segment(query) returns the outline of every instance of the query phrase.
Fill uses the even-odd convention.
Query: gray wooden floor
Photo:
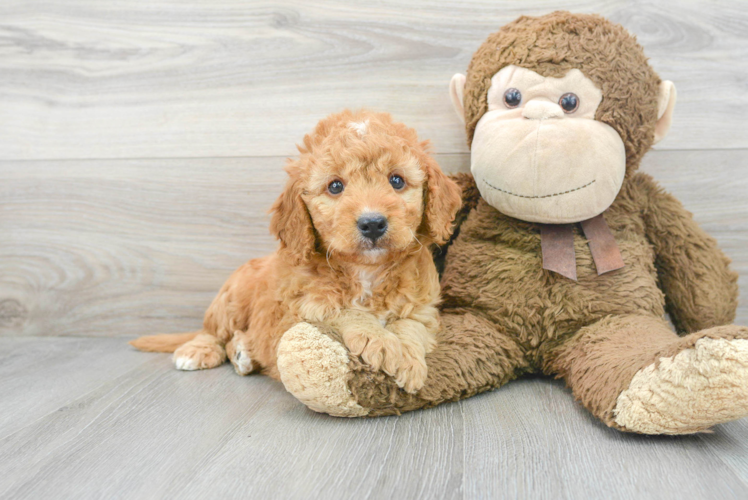
[[[521,14],[542,14],[560,7],[560,2],[495,0],[383,2],[342,0],[257,2],[248,0],[3,0],[0,4],[0,498],[498,498],[748,498],[748,420],[721,425],[710,434],[678,438],[633,436],[611,431],[590,418],[559,381],[537,378],[513,382],[501,390],[426,411],[373,420],[341,420],[309,412],[269,378],[236,376],[228,366],[194,374],[174,371],[167,356],[134,352],[125,342],[138,334],[195,329],[218,287],[238,264],[273,250],[266,212],[284,182],[283,164],[303,135],[324,115],[350,106],[389,111],[432,141],[438,162],[448,171],[466,171],[469,161],[462,128],[452,111],[446,91],[451,74],[464,71],[471,55],[489,33]],[[646,157],[643,168],[675,194],[719,242],[741,275],[738,323],[748,324],[748,5],[745,1],[680,1],[579,0],[563,5],[573,11],[602,13],[635,33],[662,77],[676,82],[679,99],[671,134]]]
[[[559,382],[540,378],[516,381],[495,392],[400,417],[348,420],[315,414],[301,405],[276,382],[261,376],[238,377],[228,365],[204,372],[183,373],[172,369],[167,355],[147,355],[129,350],[123,339],[111,338],[1,338],[0,393],[0,494],[9,499],[70,498],[505,498],[713,498],[744,498],[748,497],[748,421],[721,425],[711,434],[677,438],[625,435],[600,425],[578,406]]]

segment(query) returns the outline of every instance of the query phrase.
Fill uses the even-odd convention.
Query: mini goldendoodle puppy
[[[430,246],[445,242],[451,234],[452,222],[461,204],[459,187],[445,175],[427,151],[427,142],[419,142],[415,130],[393,121],[389,114],[347,111],[324,118],[305,139],[298,158],[285,167],[290,177],[284,190],[272,207],[271,231],[280,239],[280,248],[271,255],[249,261],[232,274],[206,312],[202,331],[192,333],[142,337],[130,343],[144,351],[174,352],[173,361],[179,370],[211,369],[223,363],[227,356],[241,376],[257,371],[277,379],[276,345],[286,330],[298,322],[323,323],[337,330],[353,355],[360,355],[364,362],[395,377],[400,386],[411,393],[421,388],[428,374],[424,356],[433,349],[439,324],[437,306],[440,288]]]

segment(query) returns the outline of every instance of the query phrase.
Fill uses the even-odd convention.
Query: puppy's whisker
[[[412,230],[412,229],[409,228],[410,231],[414,240],[419,243],[419,248],[410,254],[414,254],[417,253],[421,251],[423,247],[423,245]]]
[[[332,270],[334,271],[333,267],[332,267],[329,259],[330,255],[331,247],[330,249],[329,245],[326,251],[326,259],[328,266]]]

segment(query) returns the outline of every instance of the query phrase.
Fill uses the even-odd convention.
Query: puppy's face
[[[365,264],[375,264],[422,245],[442,242],[449,237],[452,221],[461,204],[459,187],[445,176],[417,138],[415,131],[395,122],[387,114],[343,112],[320,122],[314,133],[305,137],[300,159],[286,167],[291,177],[285,190],[272,209],[274,213],[271,227],[285,246],[303,260],[316,251],[329,257]]]
[[[323,248],[328,254],[366,262],[375,262],[386,259],[390,253],[407,250],[411,245],[419,245],[418,234],[424,211],[424,186],[427,176],[418,160],[400,138],[379,134],[368,139],[377,144],[366,148],[350,148],[351,144],[331,144],[327,153],[311,170],[303,197]]]

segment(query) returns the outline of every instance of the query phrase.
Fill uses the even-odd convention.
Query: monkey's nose
[[[365,213],[358,219],[357,224],[359,230],[362,236],[374,242],[387,232],[388,224],[387,218],[384,215],[377,213]]]
[[[546,101],[531,100],[525,104],[522,111],[522,116],[527,119],[542,120],[553,118],[562,118],[564,114],[563,110],[558,104]]]

